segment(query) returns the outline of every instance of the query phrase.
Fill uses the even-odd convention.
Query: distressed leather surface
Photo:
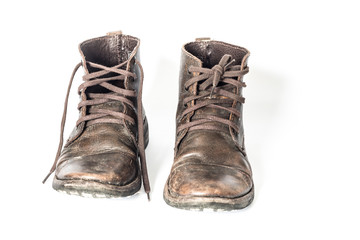
[[[89,126],[83,123],[75,127],[62,151],[55,174],[56,178],[62,180],[79,180],[92,181],[121,186],[133,181],[138,176],[139,168],[137,153],[137,148],[131,136],[137,137],[137,126],[124,121],[123,124],[109,123],[100,123]],[[139,68],[134,64],[134,60],[138,58],[139,39],[125,35],[113,35],[88,40],[79,45],[79,50],[84,62],[89,61],[107,66],[114,66],[127,60],[131,59],[125,68],[139,76]],[[112,110],[125,113],[136,119],[136,111],[122,103],[114,101],[89,107],[82,107],[80,110],[80,116],[84,116],[86,112],[91,108],[98,108]],[[116,84],[127,89],[138,90],[138,80],[130,78]],[[97,93],[105,90],[92,87],[81,93],[82,100],[89,93]],[[90,73],[96,70],[84,64],[84,69],[86,73]],[[137,107],[135,96],[132,100]],[[147,135],[147,123],[145,123],[146,133]]]
[[[181,114],[186,108],[182,103],[184,98],[197,91],[197,86],[190,87],[189,91],[185,91],[184,87],[184,83],[195,75],[188,72],[189,66],[206,67],[210,68],[219,61],[224,54],[230,54],[236,60],[235,64],[245,67],[249,53],[246,49],[226,43],[215,41],[197,41],[186,44],[182,49],[182,54],[180,75],[179,100],[176,123],[178,127],[181,123],[187,122],[199,116],[208,114],[230,119],[241,127],[239,134],[233,133],[231,128],[225,125],[220,126],[225,130],[224,132],[209,130],[195,130],[187,132],[186,129],[178,133],[176,137],[175,157],[171,172],[167,182],[169,191],[172,196],[189,197],[210,197],[233,198],[240,197],[248,193],[253,187],[252,175],[251,168],[246,156],[243,139],[243,134],[242,117],[238,118],[225,111],[204,108],[191,113],[180,119]],[[242,111],[242,104],[238,102],[235,106],[240,111]],[[241,94],[241,89],[234,89],[234,93]]]

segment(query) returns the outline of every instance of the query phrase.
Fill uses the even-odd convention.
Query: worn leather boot
[[[66,98],[61,128],[61,134],[59,146],[55,161],[48,175],[44,180],[54,172],[53,187],[56,190],[83,196],[104,197],[122,197],[131,195],[137,192],[141,186],[141,174],[143,178],[144,188],[149,197],[150,190],[145,158],[145,147],[148,142],[148,124],[142,108],[142,98],[143,72],[139,60],[139,39],[117,32],[101,37],[88,40],[79,45],[82,62],[77,65],[71,77]],[[67,105],[70,88],[76,71],[82,65],[86,74],[83,77],[84,82],[79,86],[78,90],[81,100],[78,106],[80,116],[73,131],[62,150],[63,133],[66,117]],[[140,155],[141,168],[137,162]]]
[[[201,210],[209,208],[215,210],[231,210],[244,208],[252,202],[254,195],[254,189],[251,170],[244,147],[244,136],[242,118],[242,106],[244,102],[242,95],[242,89],[245,85],[242,76],[248,72],[247,61],[250,53],[244,48],[222,42],[205,39],[197,39],[196,41],[183,45],[182,54],[180,76],[179,99],[176,122],[177,125],[174,162],[164,190],[164,199],[170,205],[176,208]]]

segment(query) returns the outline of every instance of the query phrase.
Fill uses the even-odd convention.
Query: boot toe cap
[[[137,168],[136,161],[129,156],[124,155],[120,153],[100,153],[102,154],[97,154],[71,158],[62,160],[58,166],[55,175],[57,179],[64,180],[74,180],[93,181],[102,183],[122,186],[127,184],[132,181],[137,177]]]
[[[191,164],[185,164],[174,169],[169,179],[169,190],[171,194],[186,197],[209,197],[232,198],[240,197],[251,191],[253,184],[250,176],[244,172],[238,169],[225,166],[213,165]]]

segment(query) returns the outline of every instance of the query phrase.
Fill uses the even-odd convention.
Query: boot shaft
[[[141,75],[139,67],[135,64],[135,60],[139,61],[139,51],[140,41],[138,38],[120,33],[116,34],[108,34],[108,35],[87,40],[79,44],[79,49],[82,59],[82,63],[85,74],[90,74],[100,70],[89,65],[89,62],[109,67],[116,66],[127,61],[128,62],[119,68],[134,73],[135,77],[127,77],[123,80],[117,80],[111,81],[112,85],[128,90],[133,90],[138,93],[139,91],[139,80]],[[128,107],[123,103],[114,101],[110,103],[98,104],[94,106],[82,107],[80,109],[80,117],[84,117],[91,111],[102,109],[119,112],[126,112],[126,114],[136,118],[137,112],[137,96],[129,98],[135,108]],[[86,88],[80,92],[80,97],[82,101],[89,99],[89,94],[108,93],[110,90],[98,85]],[[68,140],[66,146],[73,142],[85,129],[85,123],[81,123],[75,127]],[[118,74],[111,72],[101,77],[113,77]],[[136,125],[128,126],[132,132],[135,132]]]
[[[244,48],[230,44],[218,41],[214,41],[206,39],[197,39],[196,41],[185,44],[182,49],[180,74],[179,85],[179,99],[177,111],[177,126],[185,124],[190,121],[203,118],[207,118],[213,116],[231,120],[238,128],[238,132],[233,131],[233,129],[223,124],[215,122],[211,122],[206,124],[219,128],[230,134],[238,146],[241,146],[243,151],[243,128],[242,117],[238,117],[226,110],[219,108],[215,109],[206,107],[197,110],[188,114],[184,118],[182,115],[187,108],[201,103],[202,99],[197,99],[186,105],[183,104],[184,99],[188,98],[201,92],[200,88],[201,82],[194,83],[187,90],[185,86],[187,81],[199,75],[199,73],[194,73],[189,71],[190,67],[204,68],[213,69],[218,67],[224,55],[230,55],[232,60],[231,66],[240,66],[240,72],[247,68],[247,61],[250,54],[248,50]],[[235,107],[241,114],[242,110],[242,102],[228,102],[221,105],[226,108]],[[234,87],[231,91],[242,98],[242,87]],[[187,129],[177,134],[177,142],[179,143],[183,137],[187,134]],[[226,97],[219,94],[214,94],[210,97],[206,97],[206,99],[212,98],[213,99],[225,99]],[[233,79],[242,83],[242,76]],[[221,87],[224,83],[220,82],[217,87]],[[224,75],[219,77],[223,79]]]
[[[138,38],[120,33],[116,34],[109,33],[108,35],[101,37],[88,40],[83,42],[79,44],[79,49],[82,59],[84,69],[86,74],[91,73],[99,70],[92,67],[86,62],[91,62],[99,64],[110,67],[112,67],[127,61],[129,62],[120,68],[132,72],[139,76],[140,72],[138,67],[135,66],[135,60],[140,61],[140,56],[139,51],[140,41]],[[125,88],[125,89],[136,90],[138,91],[139,86],[138,81],[132,81],[135,79],[130,79],[126,77],[123,83],[118,82],[119,86]],[[109,73],[106,77],[116,76],[116,73]],[[96,91],[96,89],[88,89],[89,93],[92,90]]]

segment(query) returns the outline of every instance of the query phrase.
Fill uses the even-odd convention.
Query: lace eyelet
[[[191,67],[190,65],[187,69],[187,74],[192,75],[192,71],[191,73],[190,68]]]

